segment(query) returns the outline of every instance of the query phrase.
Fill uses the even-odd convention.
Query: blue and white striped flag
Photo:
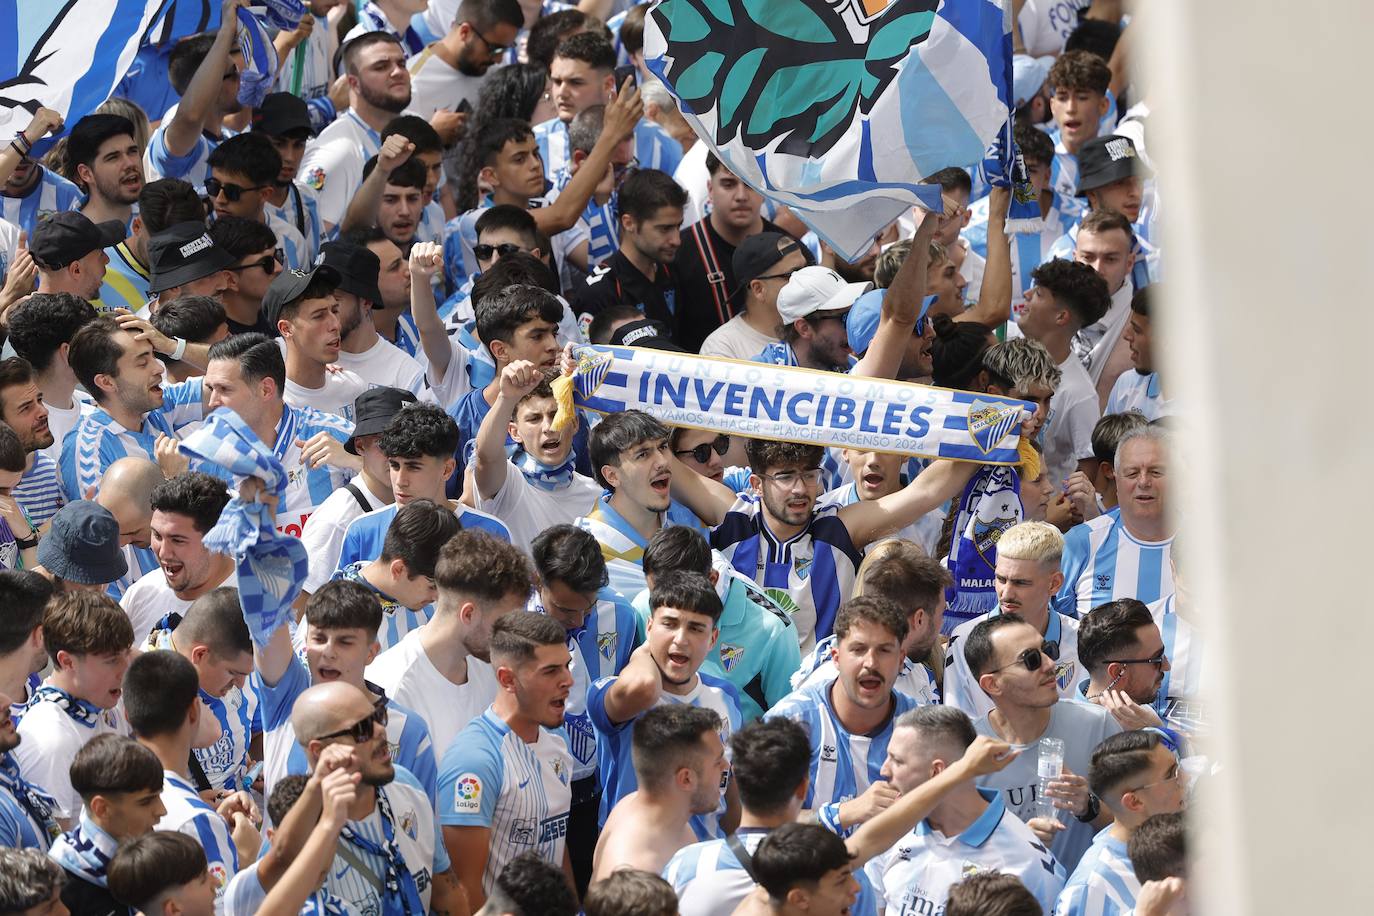
[[[0,81],[0,137],[8,138],[25,127],[39,106],[59,111],[69,126],[93,111],[109,97],[132,63],[145,30],[160,13],[168,0],[0,0],[0,74],[6,75]],[[35,148],[40,154],[50,141]]]
[[[876,234],[916,203],[938,210],[941,188],[919,182],[942,168],[977,164],[1009,118],[1010,0],[662,0],[645,18],[646,65],[672,89],[694,130],[738,176],[766,196],[789,207],[837,252],[852,260],[861,254]]]

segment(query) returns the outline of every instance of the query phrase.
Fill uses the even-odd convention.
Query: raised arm
[[[508,425],[518,401],[536,387],[544,378],[543,373],[531,362],[522,360],[510,364],[502,371],[497,398],[480,425],[476,439],[474,469],[474,482],[481,498],[490,500],[496,497],[505,483],[509,466],[506,448]]]
[[[670,456],[670,464],[672,471],[670,490],[672,497],[685,505],[708,526],[713,527],[722,523],[725,515],[738,498],[737,494],[724,484],[703,476],[689,468],[674,456]]]
[[[224,71],[235,42],[237,27],[236,9],[248,6],[248,0],[221,0],[221,22],[213,43],[198,67],[179,103],[173,118],[167,123],[163,138],[168,153],[173,157],[183,157],[190,153],[201,136],[205,118],[219,93],[224,79]]]
[[[445,377],[452,357],[448,334],[438,314],[431,278],[442,267],[443,255],[441,245],[433,242],[417,242],[412,248],[409,261],[411,280],[411,310],[419,335],[424,356],[433,370],[429,377],[436,383]]]
[[[607,719],[617,726],[630,721],[656,704],[662,694],[662,675],[645,642],[633,652],[629,662],[606,692],[604,702],[604,709]]]
[[[339,228],[340,234],[355,228],[375,226],[378,207],[387,180],[394,170],[408,160],[414,151],[414,144],[399,134],[392,134],[383,141],[376,158],[376,164],[351,200]]]
[[[64,119],[60,113],[51,109],[40,107],[34,114],[29,123],[14,140],[0,148],[0,182],[6,181],[18,166],[22,158],[19,147],[25,144],[30,147],[42,139],[50,133],[59,131],[63,128]]]
[[[856,547],[862,548],[913,523],[957,494],[981,466],[975,463],[938,460],[931,464],[901,490],[875,500],[859,501],[841,509],[837,515],[845,524]]]
[[[1002,325],[1009,319],[1013,290],[1010,240],[1005,231],[1006,216],[1011,197],[1011,189],[994,187],[989,194],[986,261],[982,285],[976,305],[954,317],[954,321],[975,321],[990,328]]]
[[[258,916],[297,916],[311,896],[320,887],[320,877],[329,867],[335,857],[339,836],[348,819],[348,810],[356,796],[356,787],[362,774],[337,769],[324,779],[322,789],[324,800],[318,823],[310,833],[298,857],[293,860],[283,876],[270,889],[265,901],[257,911]]]
[[[864,356],[851,371],[851,375],[893,379],[898,371],[915,326],[925,294],[929,261],[930,241],[940,221],[938,215],[923,210],[921,224],[917,229],[909,252],[884,296],[878,325],[871,343]]]
[[[281,823],[275,826],[271,844],[263,854],[258,867],[257,876],[264,889],[270,892],[302,852],[316,823],[320,820],[325,798],[322,786],[326,778],[338,771],[343,771],[343,778],[348,778],[347,770],[354,766],[352,749],[342,745],[330,745],[324,749],[302,792]]]

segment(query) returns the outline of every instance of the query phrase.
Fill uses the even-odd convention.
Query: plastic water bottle
[[[1037,816],[1058,819],[1058,810],[1054,807],[1052,798],[1048,795],[1049,783],[1062,775],[1064,762],[1065,746],[1061,739],[1045,737],[1039,740],[1037,771],[1038,782],[1037,789]]]

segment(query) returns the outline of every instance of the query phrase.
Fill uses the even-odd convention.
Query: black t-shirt
[[[226,316],[226,322],[231,335],[247,333],[261,333],[269,337],[276,337],[277,333],[275,328],[269,326],[267,321],[260,311],[254,324],[246,325],[236,321],[230,317]]]
[[[743,297],[727,303],[724,299],[736,290],[737,282],[732,263],[736,246],[727,241],[716,231],[707,217],[681,231],[681,243],[674,264],[674,269],[678,277],[680,295],[674,330],[675,341],[686,350],[697,354],[708,335],[743,309]],[[783,232],[779,227],[765,220],[761,231]],[[724,282],[715,285],[710,282],[713,275],[719,275]],[[697,229],[705,229],[700,235]]]
[[[87,881],[76,874],[68,871],[66,883],[60,893],[60,899],[72,914],[81,914],[85,916],[129,916],[135,911],[117,902],[106,888],[100,887]]]
[[[674,316],[679,300],[676,270],[659,264],[654,280],[647,277],[618,250],[573,289],[568,298],[574,313],[584,328],[601,311],[614,304],[627,304],[635,306],[649,318],[660,321],[670,328],[675,326]]]

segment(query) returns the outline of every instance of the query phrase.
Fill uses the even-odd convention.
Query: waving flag
[[[1007,122],[1011,49],[1009,0],[661,0],[645,18],[646,65],[673,90],[688,121],[728,167],[762,194],[791,208],[835,250],[852,260],[866,249],[874,235],[916,203],[938,209],[941,188],[919,182],[942,167],[976,165]]]

